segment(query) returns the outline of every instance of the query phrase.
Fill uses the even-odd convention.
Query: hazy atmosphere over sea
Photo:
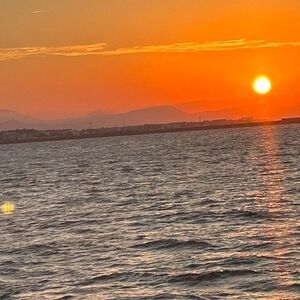
[[[300,289],[299,237],[300,221],[299,195],[300,177],[299,151],[300,147],[300,125],[286,125],[239,129],[231,129],[107,138],[0,146],[1,167],[0,190],[1,199],[13,201],[16,207],[15,213],[10,215],[0,214],[1,237],[0,252],[0,299],[7,299],[235,299],[299,299]]]

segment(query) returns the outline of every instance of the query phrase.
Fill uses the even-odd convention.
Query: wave
[[[235,270],[231,270],[227,270],[213,271],[205,273],[189,273],[172,276],[169,280],[169,283],[175,284],[179,284],[196,285],[203,282],[216,280],[234,277],[247,276],[255,276],[261,273],[261,272],[250,269]]]
[[[58,299],[61,300],[65,300],[74,299],[74,296],[70,295],[66,295]]]
[[[149,300],[170,300],[168,299],[176,300],[174,299],[182,300],[186,299],[191,300],[207,300],[209,299],[205,297],[205,298],[200,296],[189,293],[185,295],[181,293],[180,294],[172,293],[158,293],[157,295],[149,296],[141,298],[140,296],[127,298],[122,298],[125,300],[142,300],[140,299]]]
[[[184,248],[208,248],[215,247],[215,246],[207,242],[195,240],[188,240],[186,241],[174,239],[164,239],[160,240],[152,241],[142,244],[136,245],[133,247],[138,248],[143,248],[155,250],[173,249]]]
[[[258,211],[254,211],[242,209],[234,209],[228,214],[234,215],[238,217],[245,218],[263,219],[269,218],[271,217],[270,213],[266,210]]]
[[[225,259],[222,263],[226,266],[243,265],[251,265],[255,264],[259,262],[259,258],[256,256],[243,257],[239,256],[233,256],[235,257],[230,257]]]
[[[130,282],[149,281],[154,281],[168,275],[169,274],[159,274],[148,272],[115,272],[115,273],[99,275],[86,280],[80,284],[83,286],[87,286],[99,283],[100,282],[108,282],[112,281],[123,282],[127,282],[132,281]]]
[[[289,285],[285,288],[288,290],[291,291],[299,292],[300,294],[300,283],[293,283]]]

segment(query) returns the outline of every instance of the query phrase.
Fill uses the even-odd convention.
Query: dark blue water
[[[1,237],[0,246],[0,299],[300,299],[300,159],[300,126],[290,125],[240,129],[233,129],[67,141],[0,146],[0,194],[1,202],[10,200],[16,204],[16,212],[11,215],[0,214]]]

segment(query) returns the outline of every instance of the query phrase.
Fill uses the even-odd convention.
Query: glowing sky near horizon
[[[222,109],[230,107],[243,107],[243,114],[256,116],[267,115],[272,116],[291,115],[300,108],[300,92],[298,88],[300,77],[300,0],[276,0],[209,0],[109,0],[0,0],[0,109],[10,109],[43,118],[56,118],[73,116],[100,109],[112,112],[116,112],[155,105],[179,105],[191,112]],[[273,91],[263,98],[252,91],[253,78],[265,73],[272,81]],[[194,105],[181,105],[190,102]]]

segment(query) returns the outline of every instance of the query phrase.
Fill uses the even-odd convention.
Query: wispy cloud
[[[295,47],[300,47],[300,41],[278,42],[273,42],[262,40],[252,40],[241,39],[237,40],[233,40],[199,43],[191,42],[160,45],[138,46],[113,49],[108,49],[107,43],[101,43],[86,45],[78,45],[58,47],[33,47],[11,48],[0,48],[0,61],[18,59],[35,56],[59,56],[72,57],[93,55],[96,56],[112,56],[136,54],[167,53],[184,53],[201,52],[224,51],[229,51],[251,49]]]
[[[177,43],[165,45],[138,46],[127,48],[121,48],[113,50],[103,51],[101,55],[122,55],[127,54],[150,53],[182,53],[193,52],[216,51],[228,51],[248,49],[267,48],[294,47],[300,47],[300,42],[270,42],[262,40],[251,40],[242,39],[238,40],[232,40],[212,42],[202,43],[196,43],[192,42],[188,43]]]
[[[34,56],[73,56],[96,55],[100,55],[104,49],[106,45],[105,43],[97,43],[99,44],[85,45],[81,45],[58,47],[33,47],[11,48],[0,48],[0,61],[3,61],[24,58]]]
[[[36,10],[31,12],[33,13],[31,14],[40,14],[44,12],[43,10]]]

